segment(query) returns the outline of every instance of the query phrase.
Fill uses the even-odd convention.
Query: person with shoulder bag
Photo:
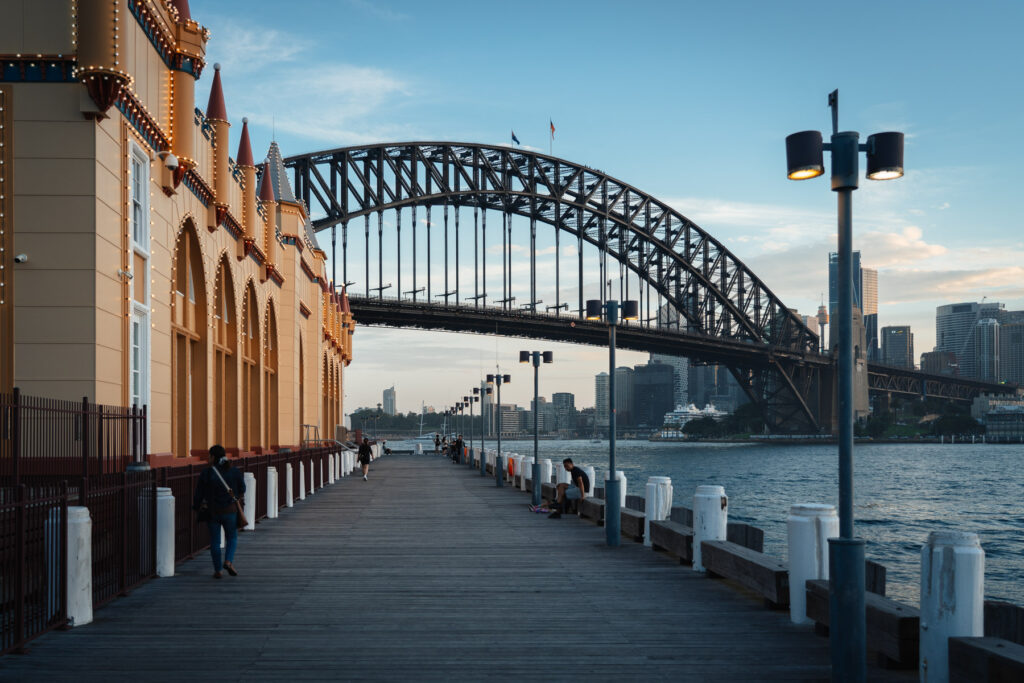
[[[210,550],[214,568],[213,579],[222,579],[222,569],[232,576],[239,575],[233,563],[237,543],[237,529],[247,524],[243,509],[245,486],[243,473],[232,466],[223,447],[215,444],[209,450],[209,467],[200,474],[193,500],[193,509],[197,514],[197,521],[207,521],[210,534]],[[226,545],[223,556],[220,541],[223,528]]]

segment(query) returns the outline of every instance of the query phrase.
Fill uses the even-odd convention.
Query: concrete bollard
[[[70,624],[76,627],[91,623],[93,619],[92,584],[92,523],[88,508],[81,506],[68,506],[67,573],[67,614]]]
[[[315,491],[315,466],[314,462],[310,459],[308,468],[309,474],[309,487],[308,492],[311,496]]]
[[[591,489],[588,493],[587,496],[593,495],[595,488],[597,487],[596,474],[594,467],[586,466],[582,468],[587,475],[590,485]]]
[[[792,506],[787,520],[788,542],[788,559],[791,621],[796,624],[806,624],[812,622],[806,615],[806,580],[829,579],[829,553],[828,538],[839,537],[839,523],[835,506],[828,504],[798,504]]]
[[[540,474],[541,480],[540,484],[534,483],[539,486],[545,483],[550,483],[552,479],[552,461],[548,458],[540,458]]]
[[[645,496],[644,546],[652,546],[650,539],[650,520],[659,521],[667,519],[671,511],[673,491],[670,477],[658,476],[650,476],[645,487]]]
[[[306,496],[305,488],[306,488],[305,470],[305,466],[303,462],[299,460],[298,472],[299,494],[299,500],[304,500]]]
[[[627,478],[622,470],[616,470],[614,478],[622,482],[620,486],[620,509],[626,508],[626,504]],[[607,471],[605,473],[605,480],[611,479],[611,478]]]
[[[693,515],[694,519],[693,558],[693,570],[700,572],[705,572],[701,555],[701,542],[707,540],[726,540],[727,534],[728,500],[723,487],[716,485],[702,485],[697,487],[694,497]]]
[[[294,501],[293,490],[294,492],[293,481],[294,474],[293,471],[293,467],[291,463],[286,463],[285,467],[286,507],[294,507]]]
[[[524,456],[521,461],[522,472],[520,480],[520,491],[527,492],[527,481],[532,479],[532,473],[534,458],[531,456]]]
[[[416,445],[415,452],[418,456],[423,454],[423,448],[422,444],[418,443]]]
[[[336,455],[332,453],[328,455],[327,462],[326,461],[327,469],[327,484],[335,484],[335,478],[336,464],[335,466]]]
[[[510,473],[510,480],[513,485],[515,485],[515,476],[521,474],[523,456],[519,454],[513,454],[510,458],[510,465],[509,469]]]
[[[278,517],[278,477],[277,468],[273,466],[269,466],[267,470],[267,515],[269,519],[274,519]]]
[[[558,484],[560,483],[571,484],[571,479],[568,472],[561,463],[555,464],[555,483]]]
[[[949,680],[948,643],[950,637],[980,637],[984,635],[984,555],[977,534],[968,532],[943,531],[930,533],[927,543],[922,548],[920,603],[920,655],[919,680],[928,683],[943,683]]]
[[[245,472],[243,476],[246,489],[244,496],[244,506],[248,524],[243,529],[251,531],[255,530],[256,518],[256,499],[257,487],[255,474],[250,472]]]
[[[157,548],[156,561],[156,572],[159,577],[173,577],[175,562],[175,501],[171,488],[157,487],[157,531],[156,544]]]

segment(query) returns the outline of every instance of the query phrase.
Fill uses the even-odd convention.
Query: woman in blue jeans
[[[236,498],[240,503],[244,500],[245,486],[243,474],[231,465],[224,448],[218,444],[209,449],[209,467],[200,474],[193,500],[193,510],[198,512],[205,506],[209,511],[210,552],[214,567],[213,579],[222,579],[222,569],[232,576],[239,575],[233,564],[234,555],[237,545],[237,509],[235,505]],[[226,547],[223,559],[221,553],[221,529],[223,529],[226,542]]]

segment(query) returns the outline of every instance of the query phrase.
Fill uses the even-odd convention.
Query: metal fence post
[[[67,608],[68,542],[69,487],[67,481],[63,480],[60,485],[61,507],[61,519],[59,536],[60,550],[59,555],[61,559],[59,574],[60,585],[59,590],[60,600],[59,622],[62,627],[67,625]]]
[[[126,594],[128,583],[128,554],[127,550],[128,542],[128,530],[129,484],[127,472],[122,472],[121,475],[122,506],[121,511],[121,554],[120,583],[120,594]]]
[[[25,639],[25,554],[26,532],[26,491],[24,485],[18,484],[17,489],[16,547],[16,575],[15,582],[16,586],[15,619],[15,635],[14,642],[16,651],[20,652]]]
[[[13,387],[11,425],[13,482],[16,487],[20,484],[20,388]]]

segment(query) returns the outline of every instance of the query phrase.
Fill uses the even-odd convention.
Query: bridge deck
[[[355,476],[327,488],[241,538],[237,562],[241,577],[212,581],[208,554],[182,565],[176,578],[155,580],[97,612],[94,624],[37,639],[27,655],[11,655],[0,660],[0,679],[110,681],[141,673],[160,681],[373,679],[394,680],[568,679],[765,680],[826,680],[829,675],[828,641],[788,623],[788,613],[767,611],[758,601],[719,581],[705,579],[667,557],[628,541],[617,550],[604,546],[604,530],[570,517],[557,521],[527,512],[528,497],[433,456],[396,456],[375,463],[368,483]],[[916,674],[874,670],[871,680],[913,680]]]

